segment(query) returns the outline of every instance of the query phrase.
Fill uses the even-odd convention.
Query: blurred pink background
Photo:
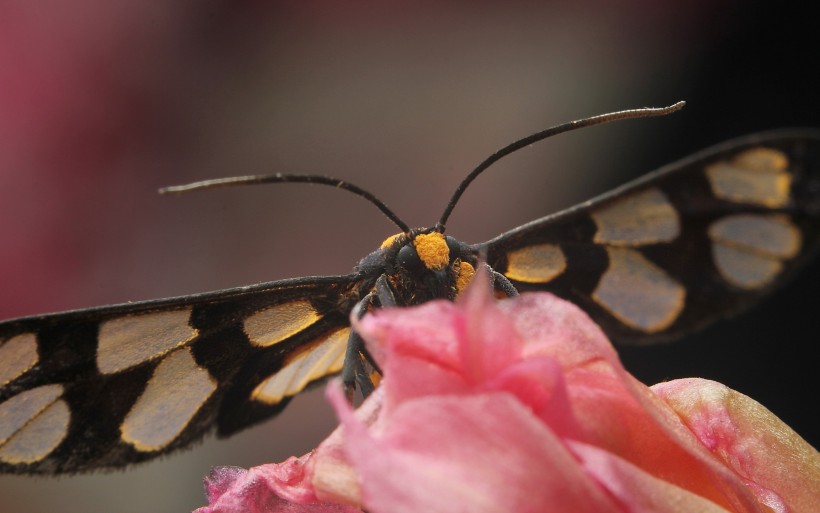
[[[783,124],[820,124],[815,110],[808,119],[786,105],[771,106],[774,117],[757,116],[753,106],[770,98],[765,91],[745,100],[724,81],[751,84],[768,72],[763,64],[740,67],[738,76],[715,78],[721,59],[731,60],[731,44],[763,24],[731,3],[687,2],[509,2],[394,3],[309,1],[296,3],[73,0],[69,2],[11,2],[0,6],[0,318],[193,293],[303,275],[343,274],[396,229],[366,202],[331,189],[296,185],[208,191],[180,197],[159,197],[157,188],[213,177],[280,172],[330,174],[371,190],[413,227],[434,224],[459,179],[500,146],[551,125],[608,111],[689,100],[689,108],[671,118],[631,122],[574,133],[528,148],[496,165],[470,188],[450,219],[448,233],[475,243],[611,188],[624,180],[726,137]],[[297,399],[281,417],[227,441],[209,440],[195,450],[120,473],[54,479],[0,476],[0,513],[59,512],[180,512],[205,504],[200,480],[213,465],[255,465],[306,452],[336,424],[319,390]],[[777,101],[799,101],[795,91],[780,88]],[[799,45],[776,52],[810,51]],[[734,109],[746,116],[725,118]]]

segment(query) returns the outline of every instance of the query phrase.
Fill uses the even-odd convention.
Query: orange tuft
[[[393,245],[394,242],[400,237],[404,235],[404,233],[399,233],[392,235],[385,239],[382,243],[380,247],[381,249],[385,249]]]
[[[471,282],[476,273],[475,268],[471,264],[462,261],[459,265],[458,272],[456,279],[456,284],[455,284],[457,295],[461,294]]]
[[[415,237],[413,241],[418,254],[421,260],[426,267],[431,270],[440,270],[449,264],[449,249],[446,243],[444,235],[438,232],[432,232],[427,234],[420,234]]]

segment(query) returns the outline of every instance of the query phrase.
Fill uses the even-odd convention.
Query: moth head
[[[435,297],[455,297],[469,282],[474,274],[477,263],[474,249],[452,237],[445,235],[435,228],[413,230],[408,233],[400,233],[387,238],[381,246],[387,265],[388,274],[394,277],[394,281],[407,283],[420,279],[423,287],[432,290],[438,290]]]

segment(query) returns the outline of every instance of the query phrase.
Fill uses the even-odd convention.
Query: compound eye
[[[416,250],[412,244],[407,244],[400,249],[397,255],[397,261],[400,266],[410,271],[419,272],[423,270],[424,266]]]
[[[463,244],[456,239],[450,236],[446,236],[445,240],[449,250],[450,258],[464,258]]]

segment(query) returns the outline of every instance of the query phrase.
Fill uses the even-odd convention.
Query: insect
[[[307,182],[336,186],[367,198],[401,228],[346,276],[299,278],[190,296],[21,318],[0,323],[0,470],[4,472],[52,474],[123,466],[154,458],[190,444],[214,429],[224,437],[279,412],[292,397],[311,383],[341,372],[348,388],[372,389],[372,365],[359,337],[349,329],[349,315],[361,315],[373,308],[411,305],[437,298],[455,299],[477,272],[488,272],[500,295],[546,289],[580,305],[619,344],[656,344],[751,305],[793,273],[818,248],[820,221],[820,131],[772,131],[730,141],[684,159],[583,204],[534,221],[478,245],[465,244],[445,234],[446,221],[466,187],[491,164],[518,149],[555,134],[608,121],[668,114],[682,107],[682,102],[666,108],[623,111],[560,125],[512,143],[486,159],[461,182],[435,227],[413,230],[368,192],[339,180],[315,176],[280,175],[217,180],[173,188],[169,192],[244,183]]]

